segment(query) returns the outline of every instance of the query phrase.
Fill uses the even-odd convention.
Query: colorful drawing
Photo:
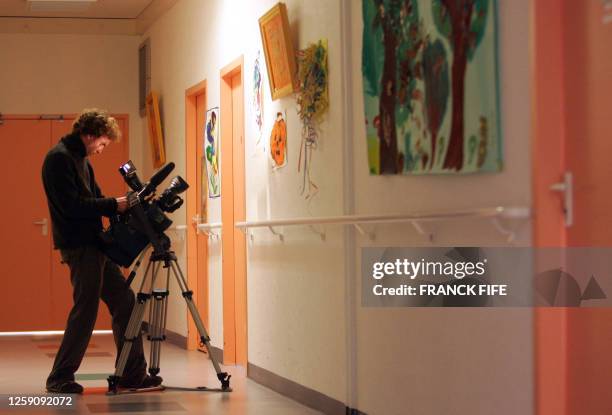
[[[287,149],[287,130],[285,118],[282,112],[277,112],[277,117],[271,132],[270,141],[270,153],[273,163],[274,168],[279,168],[286,165],[287,159],[286,155]]]
[[[214,107],[206,112],[206,119],[204,135],[204,153],[206,161],[206,167],[208,179],[208,194],[210,198],[215,198],[220,196],[219,163],[219,118],[218,120],[219,111],[218,107]]]
[[[255,60],[253,74],[252,106],[253,117],[256,127],[256,132],[257,136],[256,141],[256,146],[260,145],[263,131],[263,85],[262,74],[260,68],[260,53],[258,50],[257,55]]]
[[[362,68],[369,168],[371,174],[403,174],[462,173],[500,171],[502,164],[502,147],[498,104],[497,37],[496,18],[497,0],[362,0],[364,29],[363,34]]]
[[[327,49],[327,40],[321,40],[298,53],[298,71],[299,91],[297,95],[298,113],[303,125],[302,136],[298,165],[298,173],[303,166],[303,180],[301,193],[308,200],[318,192],[318,187],[311,178],[310,171],[313,150],[316,149],[318,138],[317,127],[323,115],[327,110],[329,105],[328,90]]]
[[[208,187],[209,189],[208,181],[207,166],[206,157],[204,154],[201,158],[200,169],[201,178],[200,207],[200,222],[206,222],[207,211],[208,201]]]

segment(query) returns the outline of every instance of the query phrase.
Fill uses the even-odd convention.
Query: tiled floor
[[[237,414],[270,415],[315,414],[319,413],[247,379],[245,370],[241,367],[227,366],[221,368],[232,375],[231,382],[232,393],[195,392],[171,390],[128,395],[106,396],[106,377],[113,371],[115,351],[112,335],[101,334],[92,337],[92,345],[77,374],[77,381],[85,387],[85,394],[75,396],[72,407],[8,407],[9,396],[58,396],[45,393],[44,385],[61,337],[0,337],[0,414],[132,414]],[[216,387],[220,386],[211,363],[205,354],[195,351],[187,351],[164,341],[160,365],[164,385],[189,387],[202,386]],[[144,341],[148,360],[148,342]]]

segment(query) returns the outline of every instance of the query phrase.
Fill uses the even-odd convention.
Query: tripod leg
[[[192,296],[193,292],[188,289],[186,282],[179,265],[175,258],[170,263],[170,264],[186,302],[189,310],[197,328],[201,341],[205,346],[217,374],[217,376],[222,385],[221,390],[228,390],[230,387],[230,379],[231,375],[222,371],[211,349],[210,340],[199,313],[193,301]]]
[[[126,281],[127,286],[129,287],[134,279],[141,264],[143,258],[150,247],[150,245],[148,245],[142,252],[138,258],[128,277]]]
[[[167,312],[167,301],[169,293],[168,286],[170,272],[170,268],[168,265],[166,280],[166,290],[153,290],[152,293],[153,300],[151,304],[149,328],[149,334],[148,338],[151,342],[150,359],[149,373],[154,376],[158,375],[160,371],[159,367],[161,351],[161,342],[166,339],[165,332],[165,328]]]
[[[132,311],[124,337],[124,341],[114,374],[107,379],[109,386],[108,393],[116,393],[119,382],[123,374],[132,347],[133,341],[137,339],[140,334],[146,303],[151,298],[150,289],[149,293],[143,292],[143,288],[152,263],[149,261],[139,291],[136,297],[136,303]],[[157,272],[157,266],[153,264],[151,288],[153,287]]]
[[[119,381],[123,375],[124,370],[132,347],[133,341],[137,339],[140,333],[146,303],[152,294],[144,293],[137,293],[137,301],[132,312],[124,338],[124,341],[114,374],[108,378],[109,388],[109,392],[116,392]]]

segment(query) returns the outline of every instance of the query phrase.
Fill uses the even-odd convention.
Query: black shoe
[[[163,380],[160,376],[155,376],[147,375],[139,381],[120,381],[118,385],[120,388],[133,389],[143,389],[155,387],[160,386]]]
[[[51,386],[46,386],[46,390],[51,393],[70,394],[83,394],[83,387],[79,384],[73,381],[68,381],[63,383]]]

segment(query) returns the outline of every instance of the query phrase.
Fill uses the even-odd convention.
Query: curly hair
[[[115,141],[121,139],[121,132],[116,119],[108,115],[107,111],[94,108],[90,109],[84,109],[74,122],[72,132],[81,135],[91,135],[95,137],[107,136],[110,140]]]

